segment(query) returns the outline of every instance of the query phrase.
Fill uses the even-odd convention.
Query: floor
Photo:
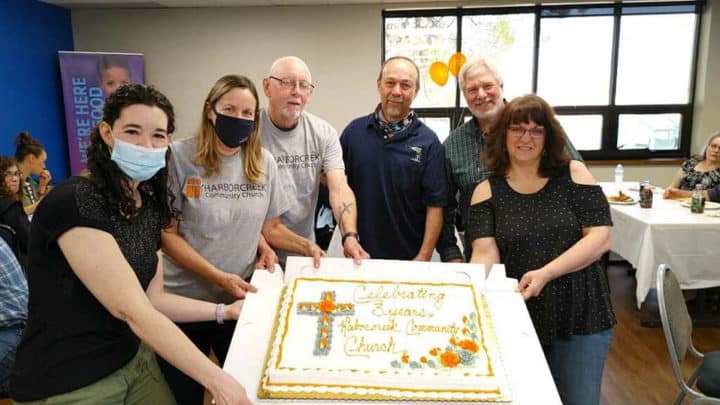
[[[658,328],[645,328],[640,325],[641,320],[649,318],[652,311],[657,309],[654,294],[648,298],[648,305],[644,306],[642,312],[636,309],[634,297],[635,282],[633,277],[628,273],[629,267],[626,263],[611,263],[608,269],[613,303],[615,307],[618,322],[606,364],[603,380],[602,397],[602,405],[632,404],[637,405],[664,405],[672,403],[679,390],[674,378],[662,330]],[[720,350],[720,328],[694,328],[693,340],[697,348],[701,351]],[[687,373],[696,363],[689,359],[685,363]],[[10,400],[0,400],[0,405],[10,405]],[[686,399],[684,404],[690,403]]]

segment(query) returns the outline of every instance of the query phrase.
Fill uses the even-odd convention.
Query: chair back
[[[686,306],[685,300],[676,277],[669,267],[663,264],[659,266],[657,273],[657,290],[659,309],[664,332],[672,360],[678,363],[683,361],[691,344],[692,321]]]
[[[720,399],[708,397],[701,397],[696,399],[691,402],[691,405],[720,405]]]

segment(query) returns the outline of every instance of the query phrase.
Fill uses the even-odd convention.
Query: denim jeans
[[[603,370],[613,333],[613,329],[611,328],[591,335],[574,335],[567,338],[557,339],[550,345],[542,346],[554,380],[564,405],[599,405]]]
[[[20,325],[8,328],[0,328],[0,398],[4,398],[8,396],[9,386],[9,380],[15,361],[17,347],[20,342],[24,327]]]

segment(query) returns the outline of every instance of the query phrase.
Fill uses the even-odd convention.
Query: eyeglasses
[[[545,133],[545,128],[541,127],[536,127],[528,129],[524,128],[520,126],[509,126],[507,132],[510,135],[517,138],[521,138],[523,136],[528,133],[532,139],[539,139],[544,137],[546,132]]]
[[[283,88],[290,89],[298,88],[300,92],[304,93],[308,93],[312,91],[315,87],[315,85],[307,81],[303,80],[298,81],[293,79],[284,78],[280,78],[273,76],[269,76],[269,78],[278,81]]]
[[[5,178],[20,177],[20,172],[18,171],[14,171],[12,172],[5,172],[4,175]]]

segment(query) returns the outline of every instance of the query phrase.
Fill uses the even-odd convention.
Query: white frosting
[[[270,357],[263,376],[262,389],[271,396],[291,397],[293,393],[307,394],[330,395],[337,398],[363,396],[402,400],[421,399],[471,401],[476,400],[510,401],[510,394],[484,297],[475,292],[471,284],[457,283],[341,280],[306,277],[296,279],[289,284],[282,299],[277,330],[272,342]],[[299,303],[319,303],[330,290],[336,310],[353,311],[348,316],[334,312],[331,323],[319,326],[318,322],[323,315],[316,305],[314,310],[308,305],[299,310]],[[317,355],[320,326],[327,326],[329,349],[325,355]]]

